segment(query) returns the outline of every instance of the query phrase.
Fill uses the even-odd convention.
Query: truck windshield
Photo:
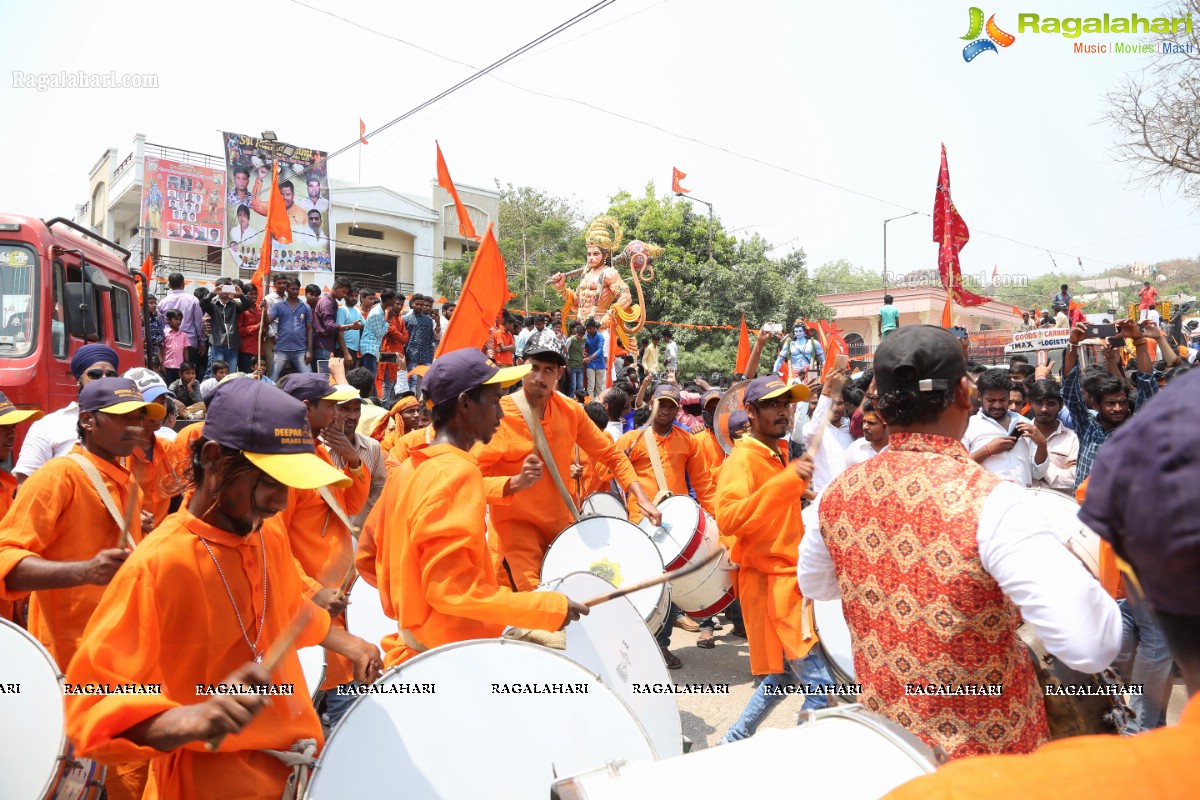
[[[0,241],[0,359],[26,356],[34,350],[37,326],[37,259],[35,251],[26,245]]]

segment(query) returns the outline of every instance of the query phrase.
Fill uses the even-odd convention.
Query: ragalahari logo
[[[968,33],[960,38],[972,41],[964,47],[963,56],[965,61],[969,62],[982,53],[987,51],[998,52],[997,47],[1009,47],[1015,40],[1014,36],[1001,30],[996,24],[994,14],[988,18],[985,25],[983,11],[977,7],[971,7],[969,11],[970,25]],[[980,38],[980,34],[986,32],[986,38]]]

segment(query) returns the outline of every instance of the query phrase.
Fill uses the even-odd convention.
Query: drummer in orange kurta
[[[664,490],[673,495],[687,495],[689,480],[699,506],[712,514],[715,487],[708,463],[694,435],[673,425],[680,403],[680,392],[676,386],[664,383],[655,389],[652,398],[654,411],[646,426],[626,433],[616,443],[617,448],[627,453],[640,483],[651,489],[656,500]],[[658,449],[666,485],[659,485],[646,439],[649,434]],[[637,503],[628,502],[629,519],[636,524],[644,517]],[[651,520],[657,525],[660,520]]]
[[[752,735],[770,708],[784,697],[785,688],[796,683],[833,686],[832,673],[819,649],[811,615],[798,590],[796,571],[799,542],[804,534],[800,501],[812,476],[812,459],[808,455],[785,464],[777,444],[790,423],[790,405],[807,399],[808,389],[803,384],[786,385],[775,374],[754,379],[746,388],[744,400],[752,431],[737,441],[722,470],[716,494],[717,521],[723,535],[733,538],[731,560],[739,565],[737,594],[742,606],[744,623],[750,647],[751,669],[755,675],[766,675],[741,716],[721,740],[729,743]],[[804,708],[814,709],[829,706],[829,696],[815,694],[805,697]]]
[[[705,457],[714,484],[718,481],[720,469],[726,458],[726,454],[719,443],[716,434],[716,426],[718,422],[715,417],[716,409],[722,396],[721,389],[709,389],[701,396],[702,411],[705,424],[705,430],[695,435],[696,441]]]
[[[43,416],[43,411],[36,409],[19,409],[0,391],[0,463],[10,459],[15,464],[18,460],[14,449],[17,427],[21,423],[35,421]],[[14,496],[17,486],[17,479],[7,471],[0,469],[0,519],[2,519],[14,501]],[[0,596],[0,618],[21,624],[16,604]]]
[[[570,471],[575,444],[592,459],[605,466],[628,493],[631,505],[643,510],[657,522],[662,518],[645,492],[629,460],[593,422],[578,403],[557,393],[556,386],[566,367],[565,358],[555,348],[526,351],[526,365],[531,368],[518,395],[505,396],[501,401],[505,416],[499,430],[488,444],[477,446],[473,452],[484,475],[516,475],[526,457],[535,451],[534,439],[518,402],[523,398],[535,420],[540,420],[556,466],[569,492],[574,483]],[[551,475],[547,476],[522,495],[519,502],[490,507],[491,524],[499,538],[499,546],[517,591],[533,590],[540,582],[540,568],[545,553],[553,539],[574,521]],[[502,567],[501,576],[508,578]]]
[[[149,758],[153,775],[143,800],[200,800],[204,798],[278,800],[293,770],[265,750],[285,751],[308,744],[312,755],[323,743],[321,727],[306,692],[296,648],[320,644],[352,660],[357,678],[370,682],[379,676],[382,658],[377,648],[330,625],[329,615],[304,598],[304,589],[286,538],[262,529],[262,520],[286,507],[288,490],[347,482],[346,477],[314,454],[304,406],[272,386],[246,379],[220,386],[213,397],[205,423],[195,490],[189,505],[172,516],[136,549],[104,594],[67,673],[67,683],[151,686],[159,690],[133,694],[74,694],[66,697],[67,733],[81,755],[108,763]],[[279,646],[289,628],[299,633],[273,673],[256,660]],[[265,693],[222,692],[221,687],[265,687]],[[207,752],[205,742],[224,736],[216,752]]]
[[[79,395],[81,442],[66,456],[50,460],[25,481],[16,500],[0,524],[0,598],[16,602],[32,591],[29,608],[29,628],[64,671],[77,650],[85,629],[107,585],[129,555],[122,540],[122,526],[113,515],[123,517],[130,492],[141,493],[131,475],[119,463],[153,436],[143,426],[147,417],[164,418],[164,406],[145,402],[134,381],[115,377],[95,380],[84,386]],[[107,795],[114,800],[140,797],[146,778],[145,764],[132,763],[113,766],[106,780]],[[141,501],[135,500],[129,526],[130,540],[142,541]],[[109,502],[105,500],[79,461],[94,470]]]
[[[370,475],[352,442],[333,423],[338,402],[359,398],[354,387],[330,385],[328,376],[320,373],[301,373],[287,377],[281,385],[282,390],[306,405],[316,456],[333,468],[326,445],[337,450],[347,464],[344,473],[350,482],[344,487],[290,488],[287,508],[264,523],[265,528],[287,537],[306,586],[305,594],[333,617],[333,624],[345,628],[345,598],[339,590],[354,558],[354,537],[358,531],[352,531],[343,520],[358,514],[366,503],[370,488]],[[351,693],[338,693],[333,690],[353,682],[353,665],[343,657],[330,653],[326,657],[325,678],[319,689],[328,692],[326,721],[329,728],[335,726],[356,696]]]
[[[486,504],[483,476],[471,451],[476,442],[489,442],[505,414],[500,402],[502,389],[529,372],[529,365],[499,370],[477,350],[463,349],[440,356],[429,369],[423,387],[434,405],[433,418],[437,430],[432,444],[414,452],[409,461],[413,471],[402,481],[390,479],[376,507],[386,509],[375,530],[377,576],[382,607],[387,616],[398,621],[398,632],[383,638],[386,666],[393,667],[430,648],[470,639],[499,637],[506,625],[554,631],[588,611],[585,607],[556,592],[515,592],[498,583],[483,524]],[[514,481],[520,489],[540,476],[540,463],[527,455]]]
[[[141,523],[146,534],[159,525],[167,515],[172,498],[180,491],[180,481],[172,461],[171,443],[156,435],[164,420],[148,417],[144,422],[149,438],[148,445],[137,447],[126,461],[126,465],[136,480],[142,492],[143,515]],[[174,397],[163,383],[158,383],[142,389],[143,400],[165,406],[174,401]]]

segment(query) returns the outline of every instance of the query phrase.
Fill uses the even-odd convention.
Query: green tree
[[[559,295],[545,283],[554,272],[570,270],[583,265],[586,259],[580,216],[567,199],[552,196],[528,186],[516,187],[510,184],[503,188],[496,182],[501,194],[499,220],[500,237],[498,243],[506,262],[510,286],[516,296],[511,307],[534,310],[548,310],[559,306]]]
[[[457,301],[473,259],[473,253],[466,253],[457,259],[443,261],[434,276],[434,289],[439,295],[444,296],[449,300]]]
[[[818,294],[844,293],[873,290],[883,291],[883,281],[881,273],[871,271],[842,259],[840,259],[820,265],[813,273],[812,281]]]

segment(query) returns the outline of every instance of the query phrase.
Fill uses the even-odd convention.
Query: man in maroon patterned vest
[[[861,702],[957,758],[978,754],[1031,752],[1049,739],[1041,690],[1016,629],[1023,616],[1053,655],[1076,670],[1094,672],[1109,666],[1119,650],[1122,632],[1118,607],[1029,505],[1026,489],[981,469],[960,443],[972,411],[965,359],[955,335],[935,326],[905,326],[881,343],[874,360],[879,409],[890,430],[889,450],[835,478],[819,499],[820,536],[805,536],[800,547],[798,575],[802,595],[819,601],[841,597],[853,646],[856,682],[862,684]]]

